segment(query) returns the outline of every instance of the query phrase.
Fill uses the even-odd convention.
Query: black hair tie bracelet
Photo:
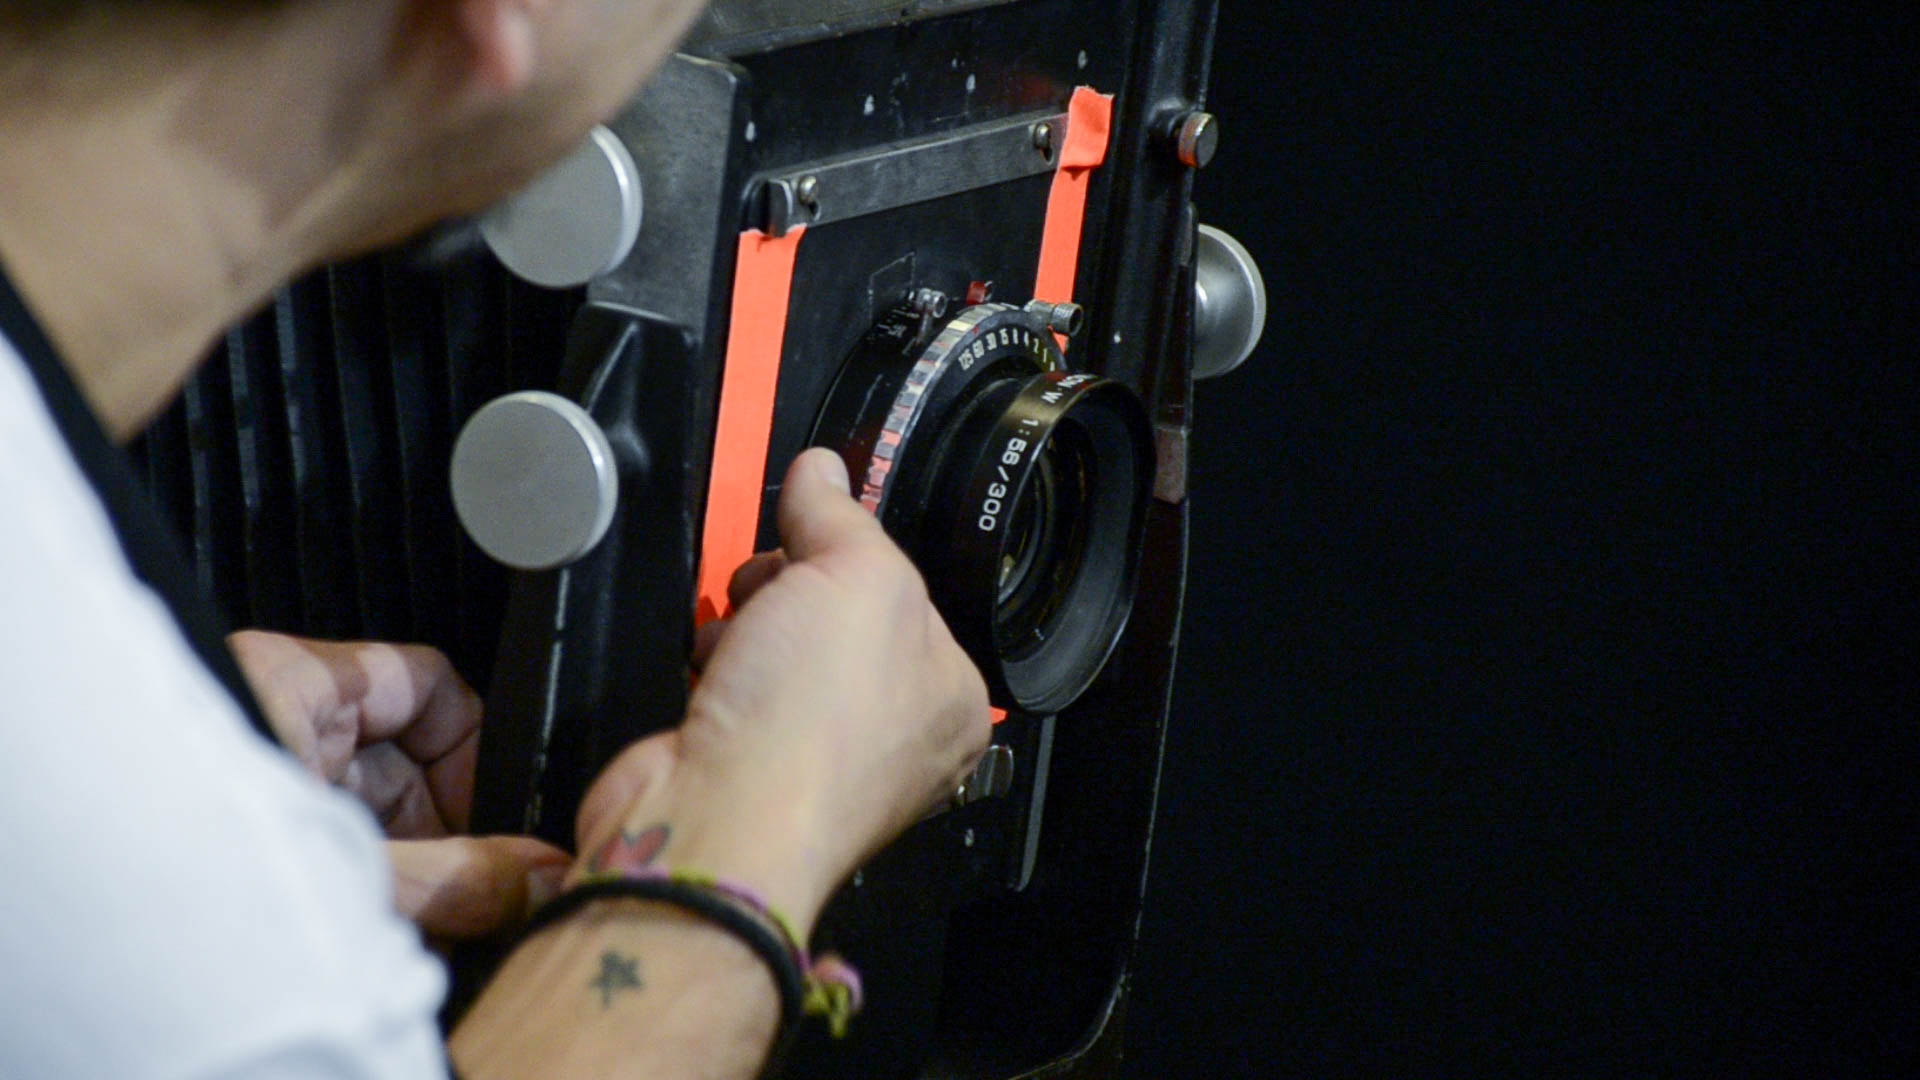
[[[811,958],[800,944],[795,926],[751,889],[705,874],[650,866],[591,872],[578,884],[535,912],[523,933],[522,940],[596,900],[626,898],[667,903],[704,918],[735,935],[765,963],[774,976],[781,1001],[781,1023],[762,1075],[775,1071],[791,1045],[803,1015],[821,1015],[835,1039],[844,1036],[852,1017],[863,1007],[862,981],[856,969],[831,952]]]
[[[707,888],[665,877],[640,877],[622,876],[590,879],[562,893],[536,911],[526,925],[522,941],[597,900],[625,898],[664,902],[710,921],[745,943],[773,973],[780,997],[782,1035],[792,1030],[800,1019],[806,994],[805,977],[793,952],[775,929],[731,900]]]

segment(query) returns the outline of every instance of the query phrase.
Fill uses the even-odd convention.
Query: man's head
[[[0,257],[67,353],[96,409],[116,431],[131,432],[167,399],[210,338],[293,275],[321,262],[397,240],[440,219],[481,209],[538,174],[635,92],[704,5],[699,0],[0,0]]]
[[[475,209],[505,194],[577,143],[591,124],[609,115],[660,62],[701,6],[696,0],[0,0],[0,64],[24,50],[38,63],[92,66],[94,90],[105,91],[119,78],[131,89],[168,70],[192,71],[205,94],[193,104],[234,126],[225,132],[195,131],[200,141],[239,143],[271,132],[297,144],[300,125],[329,125],[332,148],[351,153],[358,166],[390,173],[381,181],[389,191],[406,192],[404,222],[383,222],[382,232],[424,225],[434,217]],[[249,80],[221,79],[211,64],[249,75]],[[308,98],[290,101],[282,91],[295,86]]]

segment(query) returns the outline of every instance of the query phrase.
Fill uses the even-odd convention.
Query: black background
[[[1274,302],[1264,349],[1240,371],[1197,391],[1191,588],[1129,1041],[1131,1078],[1527,1072],[1602,1075],[1769,1071],[1838,1075],[1916,1055],[1920,735],[1916,731],[1916,336],[1915,33],[1896,5],[1854,15],[1754,5],[1505,4],[1462,14],[1433,5],[1225,2],[1213,84],[1224,149],[1200,184],[1203,218],[1238,234],[1264,266]]]

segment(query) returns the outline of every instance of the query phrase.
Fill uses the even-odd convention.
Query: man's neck
[[[0,261],[43,324],[106,429],[122,440],[137,432],[169,400],[223,329],[255,309],[277,285],[374,228],[363,207],[368,175],[342,133],[360,130],[359,117],[333,116],[265,131],[241,121],[236,103],[264,95],[281,99],[287,112],[325,110],[350,96],[319,80],[340,70],[300,53],[313,39],[284,22],[226,18],[216,39],[202,26],[174,25],[155,17],[140,41],[124,33],[92,42],[85,71],[36,62],[33,51],[0,38]],[[315,13],[373,5],[295,5]],[[190,42],[200,59],[183,65],[177,50]],[[365,77],[375,79],[382,56],[369,55]]]

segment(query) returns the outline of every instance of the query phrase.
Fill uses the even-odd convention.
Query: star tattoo
[[[637,957],[625,956],[610,950],[603,953],[600,972],[588,985],[600,991],[604,1010],[610,1007],[614,995],[623,990],[638,990],[643,987],[638,972]]]

